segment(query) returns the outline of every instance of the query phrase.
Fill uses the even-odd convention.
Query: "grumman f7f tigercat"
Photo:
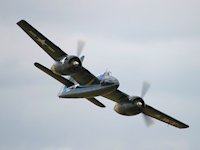
[[[39,63],[34,63],[35,66],[55,79],[64,84],[64,89],[57,95],[61,98],[84,98],[96,105],[100,107],[104,107],[106,106],[99,101],[94,97],[100,96],[104,97],[115,102],[114,110],[118,113],[122,115],[130,116],[135,115],[142,113],[146,121],[150,123],[150,117],[157,119],[170,125],[174,126],[178,128],[188,128],[189,126],[163,113],[148,105],[144,102],[143,98],[150,86],[147,82],[144,82],[142,89],[141,96],[130,96],[123,92],[118,89],[119,85],[119,81],[114,77],[107,71],[101,75],[96,77],[82,65],[85,56],[79,57],[85,43],[79,41],[78,46],[77,56],[67,54],[54,44],[38,31],[23,19],[17,23],[38,45],[55,61],[50,70]],[[63,76],[67,76],[66,78]]]

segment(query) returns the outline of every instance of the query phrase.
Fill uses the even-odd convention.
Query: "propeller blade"
[[[81,54],[85,45],[85,41],[81,40],[78,40],[77,47],[77,55],[79,58]]]
[[[145,96],[150,87],[150,84],[148,82],[144,81],[142,86],[141,95],[142,98]]]
[[[85,57],[86,56],[81,56],[80,59],[83,64],[83,61]]]
[[[153,119],[144,114],[142,114],[144,120],[147,127],[149,127],[153,125],[154,123]]]

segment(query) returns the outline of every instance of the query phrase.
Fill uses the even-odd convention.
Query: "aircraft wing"
[[[123,102],[127,102],[129,99],[128,100],[129,96],[127,94],[119,90],[117,90],[113,91],[113,92],[106,95],[103,95],[103,97],[107,98],[113,101],[118,103]]]
[[[27,22],[24,20],[22,20],[17,23],[32,39],[43,49],[43,50],[55,60],[56,60],[56,61],[61,59],[62,57],[67,55],[66,53],[62,51],[59,47],[54,44],[38,31]]]
[[[185,128],[189,127],[189,126],[169,116],[161,112],[150,106],[146,105],[143,111],[144,114],[148,116],[152,117],[166,123],[179,128]]]
[[[24,20],[22,20],[17,23],[32,39],[48,54],[55,60],[60,60],[64,56],[68,55],[66,53],[62,51],[59,47],[54,44],[43,35],[27,22]],[[73,79],[77,81],[80,85],[84,85],[99,84],[100,82],[95,76],[86,69],[83,67],[82,67],[79,72],[76,73],[72,75]],[[81,60],[85,59],[83,58],[85,57],[81,57]]]

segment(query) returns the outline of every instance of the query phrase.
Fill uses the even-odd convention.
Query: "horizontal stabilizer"
[[[34,63],[35,66],[49,75],[55,79],[62,83],[68,87],[75,85],[74,84],[74,83],[68,80],[61,76],[54,73],[50,70],[42,65],[38,63]]]
[[[143,112],[144,114],[159,120],[168,124],[169,124],[178,128],[188,128],[189,126],[169,116],[161,112],[150,106],[146,105],[144,109],[143,108]]]
[[[106,107],[106,106],[97,100],[98,99],[92,98],[87,98],[87,100],[88,100],[94,104],[100,107]]]

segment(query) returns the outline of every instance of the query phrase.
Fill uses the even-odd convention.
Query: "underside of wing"
[[[62,57],[67,55],[66,53],[62,51],[59,47],[54,44],[38,31],[27,22],[24,20],[22,20],[17,23],[32,39],[45,51],[45,52],[55,60],[60,60]]]
[[[150,106],[146,105],[143,111],[144,114],[159,120],[166,123],[176,127],[179,128],[188,128],[189,126],[169,116],[161,112]]]

